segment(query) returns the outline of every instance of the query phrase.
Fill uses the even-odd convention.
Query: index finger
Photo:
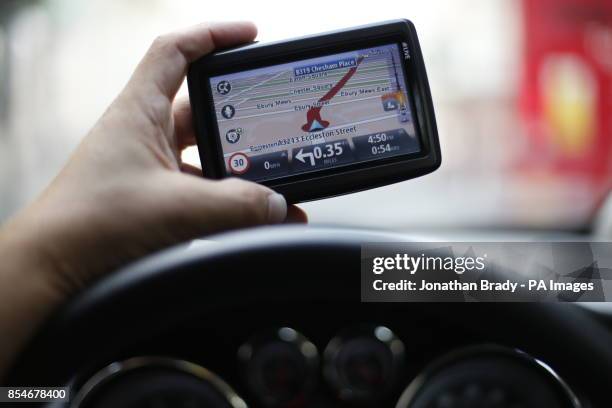
[[[188,64],[218,48],[223,48],[251,41],[256,37],[257,30],[254,24],[247,22],[226,22],[201,24],[157,37],[139,64],[126,87],[146,97],[162,95],[170,100],[174,98],[184,79]]]

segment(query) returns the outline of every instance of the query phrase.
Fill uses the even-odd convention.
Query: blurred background
[[[259,0],[205,1],[189,0],[0,0],[0,223],[36,196],[60,169],[64,161],[123,86],[155,35],[200,21],[246,19],[258,23],[261,41],[275,40],[395,18],[407,18],[416,23],[432,89],[442,147],[443,164],[439,171],[423,178],[357,194],[304,204],[313,223],[329,223],[401,230],[428,228],[497,228],[587,231],[612,184],[612,3],[608,0],[385,0],[381,3],[353,2],[349,8],[344,1],[312,0],[302,4]],[[185,160],[198,162],[195,147],[184,153]]]

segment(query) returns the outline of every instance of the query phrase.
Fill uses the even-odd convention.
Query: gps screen
[[[363,162],[419,152],[420,144],[416,135],[398,43],[276,65],[214,77],[210,79],[226,173],[255,181],[263,181]]]

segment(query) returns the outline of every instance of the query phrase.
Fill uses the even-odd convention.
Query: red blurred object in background
[[[521,170],[540,171],[564,178],[577,176],[587,182],[591,181],[598,195],[609,190],[612,183],[612,0],[523,0],[524,32],[524,62],[520,104],[521,111],[527,127],[528,143],[527,154],[521,165]]]

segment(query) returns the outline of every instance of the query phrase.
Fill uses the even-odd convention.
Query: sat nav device
[[[414,26],[408,19],[387,22],[268,44],[255,43],[205,56],[190,65],[188,83],[203,173],[210,178],[237,177],[266,185],[284,195],[289,202],[299,202],[343,194],[390,184],[430,173],[440,166],[441,156],[433,107],[422,55]]]

